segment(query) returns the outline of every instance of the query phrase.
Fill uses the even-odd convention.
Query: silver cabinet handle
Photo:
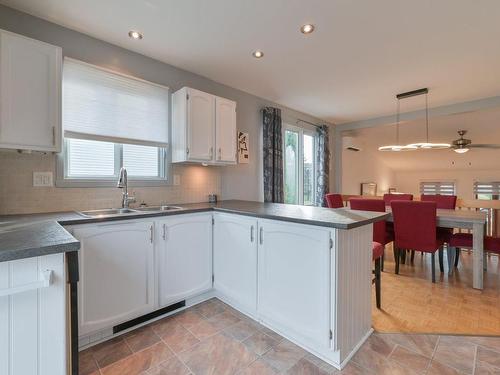
[[[150,242],[153,243],[153,231],[154,233],[153,225],[151,225],[150,228]]]
[[[213,157],[213,147],[210,147],[209,154],[210,159],[214,158]]]
[[[222,150],[220,147],[218,150],[218,159],[221,160],[222,160]]]
[[[263,243],[263,227],[260,227],[260,231],[259,236],[261,246]]]
[[[252,224],[250,234],[250,239],[253,244],[254,240],[254,227]]]
[[[55,147],[56,144],[56,133],[55,126],[52,126],[52,142]]]
[[[162,236],[163,240],[166,240],[166,224],[163,224],[163,232]]]

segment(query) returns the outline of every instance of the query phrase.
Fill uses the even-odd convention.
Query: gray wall
[[[188,86],[236,101],[238,106],[237,113],[237,129],[249,133],[250,145],[250,163],[221,168],[222,182],[222,195],[224,199],[236,198],[254,200],[262,200],[263,195],[262,186],[261,108],[265,106],[276,106],[282,108],[284,120],[294,124],[297,118],[316,123],[323,122],[316,118],[275,104],[263,99],[218,83],[198,75],[158,61],[140,54],[116,46],[4,6],[0,5],[0,28],[62,47],[64,55],[93,64],[105,67],[168,86],[174,91],[184,86]],[[333,182],[333,173],[330,179]]]

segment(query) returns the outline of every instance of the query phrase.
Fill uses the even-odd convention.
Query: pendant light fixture
[[[400,144],[399,140],[400,106],[400,99],[397,95],[397,104],[396,125],[396,143],[392,145],[382,146],[377,149],[380,151],[390,151],[395,152],[408,151],[417,150],[417,147],[412,146],[408,145],[404,145]]]
[[[431,143],[429,140],[429,122],[428,99],[428,89],[426,88],[416,90],[399,94],[396,97],[398,101],[397,110],[397,118],[396,129],[397,145],[385,146],[379,147],[379,151],[403,151],[424,149],[446,149],[451,147],[451,145],[447,143]],[[425,112],[426,116],[425,120],[426,128],[426,141],[422,142],[414,143],[403,146],[399,145],[399,130],[400,108],[400,100],[420,95],[425,95]]]

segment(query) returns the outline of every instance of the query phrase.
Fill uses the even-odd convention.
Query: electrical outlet
[[[36,187],[52,187],[53,185],[53,173],[51,172],[33,172],[33,186]]]
[[[173,177],[173,185],[177,186],[180,185],[180,179],[181,181],[180,175],[176,174],[174,174]]]

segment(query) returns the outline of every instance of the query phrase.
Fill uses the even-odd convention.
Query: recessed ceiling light
[[[264,54],[262,51],[258,50],[255,51],[251,54],[256,58],[261,58],[265,55]]]
[[[143,34],[138,31],[134,30],[130,30],[128,34],[130,38],[137,40],[139,40],[143,38]]]
[[[305,24],[301,27],[300,31],[304,34],[309,34],[313,32],[315,28],[316,27],[312,24]]]

